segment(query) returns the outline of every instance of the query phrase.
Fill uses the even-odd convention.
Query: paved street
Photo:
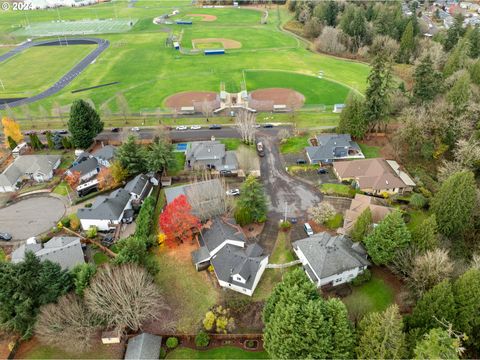
[[[14,239],[8,243],[18,240],[24,240],[30,237],[44,232],[57,223],[60,218],[65,214],[65,205],[60,199],[48,196],[36,196],[17,202],[12,205],[0,209],[0,232],[7,232],[11,234]],[[7,242],[0,241],[2,244]]]

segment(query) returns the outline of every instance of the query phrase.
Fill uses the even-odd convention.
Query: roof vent
[[[387,186],[389,183],[387,179],[386,182]]]

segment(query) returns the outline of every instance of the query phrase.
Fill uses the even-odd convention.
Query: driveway
[[[14,240],[24,240],[30,237],[43,233],[56,224],[61,217],[65,214],[65,206],[62,200],[48,196],[35,196],[17,202],[9,206],[0,209],[0,232],[7,232],[11,234]]]

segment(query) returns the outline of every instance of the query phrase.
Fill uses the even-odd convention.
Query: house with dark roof
[[[226,145],[215,140],[210,141],[206,141],[192,142],[186,152],[186,162],[188,168],[197,169],[207,168],[221,172],[236,172],[238,169],[238,162],[235,151],[226,151]]]
[[[151,193],[153,186],[148,175],[143,174],[139,174],[125,185],[124,189],[130,193],[132,200],[137,202],[141,202]]]
[[[361,244],[352,242],[349,238],[343,235],[333,236],[326,232],[321,232],[307,238],[296,241],[292,244],[294,252],[300,260],[307,275],[314,284],[318,287],[329,285],[335,286],[351,281],[364,271],[371,264],[367,259],[367,253]]]
[[[112,164],[116,154],[116,147],[115,147],[111,145],[106,145],[97,150],[92,153],[92,157],[96,158],[100,165],[106,167],[110,167]]]
[[[358,144],[352,140],[350,135],[346,134],[323,134],[316,136],[315,141],[316,145],[307,147],[305,149],[308,159],[311,164],[329,164],[336,160],[342,160],[363,159],[365,158]]]
[[[61,160],[61,155],[20,155],[0,174],[0,192],[14,192],[18,189],[17,184],[18,184],[25,180],[32,180],[36,182],[45,182],[50,180],[53,178],[54,172],[60,164]]]
[[[100,171],[102,167],[110,167],[113,162],[116,152],[116,147],[109,145],[100,148],[92,153],[84,152],[80,154],[66,173],[70,175],[76,172],[80,173],[80,182],[82,183],[88,181],[97,175]]]
[[[357,188],[367,193],[376,195],[385,193],[389,194],[404,193],[412,190],[415,185],[415,183],[406,172],[402,170],[397,162],[392,160],[387,160],[380,158],[375,158],[371,159],[355,160],[346,162],[344,161],[335,161],[333,165],[333,170],[335,174],[340,181],[353,181],[353,185]]]
[[[201,247],[192,253],[192,260],[198,271],[206,268],[211,264],[220,286],[251,296],[259,282],[268,263],[268,255],[264,254],[264,249],[255,243],[247,244],[245,236],[240,228],[233,219],[228,219],[214,218],[205,225],[200,233],[199,240]]]
[[[162,338],[161,336],[158,336],[147,333],[143,333],[133,337],[129,339],[124,359],[129,360],[160,359],[160,353]]]
[[[12,263],[18,263],[24,261],[27,252],[31,251],[42,261],[48,260],[59,264],[64,269],[71,270],[77,265],[85,263],[84,258],[84,254],[81,245],[80,239],[77,237],[65,237],[62,236],[58,237],[54,237],[50,240],[42,245],[37,243],[27,243],[22,245],[13,251],[11,255],[11,259]]]
[[[131,195],[126,189],[117,189],[107,196],[98,196],[93,204],[91,208],[82,208],[77,210],[77,215],[84,230],[94,226],[101,231],[107,231],[115,226],[124,222],[131,222],[133,219],[133,213],[130,212],[131,206]]]

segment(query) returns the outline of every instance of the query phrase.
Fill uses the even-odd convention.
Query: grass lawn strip
[[[356,192],[355,191],[351,186],[342,184],[337,184],[325,183],[320,186],[320,189],[323,194],[337,196],[348,197],[352,198],[354,197]]]
[[[251,351],[245,350],[235,347],[225,346],[208,350],[196,350],[184,347],[180,347],[168,353],[166,357],[168,359],[267,359],[269,358],[268,354],[264,351]]]
[[[367,159],[370,158],[377,158],[381,157],[380,152],[380,147],[378,146],[371,146],[364,144],[359,144],[360,147],[362,152]]]
[[[308,140],[310,137],[310,135],[302,135],[304,136],[299,136],[291,137],[285,140],[280,146],[280,152],[285,154],[292,153],[298,153],[303,151],[305,147],[309,146]]]

